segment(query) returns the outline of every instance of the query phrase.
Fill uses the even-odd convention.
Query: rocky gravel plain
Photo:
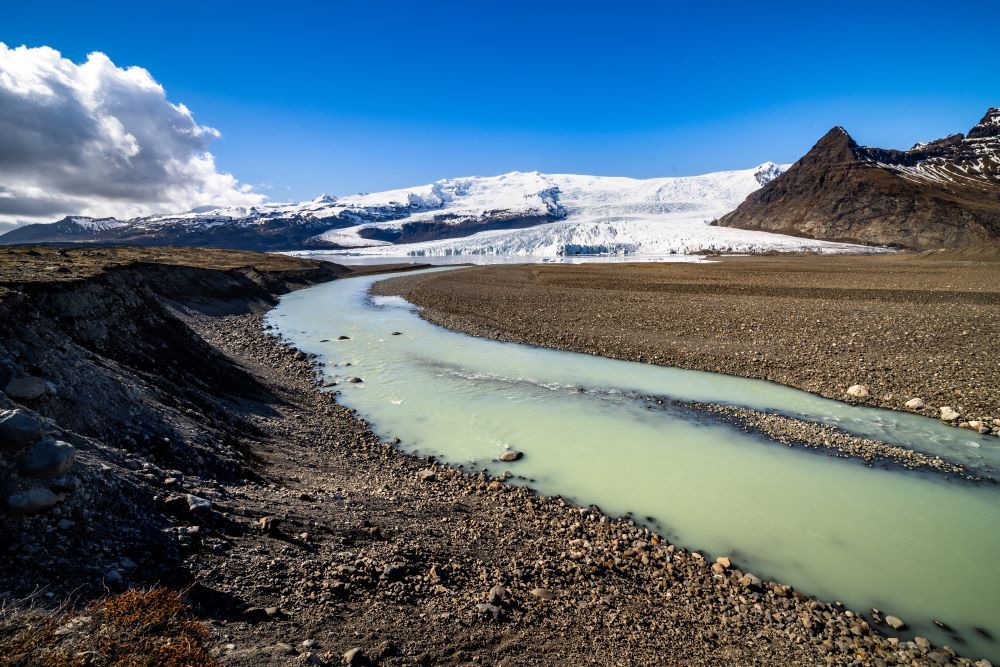
[[[214,621],[220,657],[230,664],[292,663],[469,664],[975,664],[951,650],[892,629],[883,612],[849,610],[743,571],[724,554],[702,554],[675,546],[628,517],[609,517],[595,507],[579,507],[561,498],[543,497],[509,481],[516,460],[500,475],[448,467],[403,453],[391,442],[381,441],[350,411],[335,403],[336,391],[321,391],[311,361],[273,336],[262,335],[259,315],[201,320],[194,328],[270,384],[281,400],[255,421],[262,432],[272,434],[260,445],[261,481],[223,486],[224,505],[234,509],[245,532],[213,550],[194,549],[186,562],[199,585],[213,592],[195,598],[237,600],[243,611],[232,616],[205,608]]]
[[[321,386],[313,360],[264,329],[262,315],[280,292],[344,274],[306,263],[268,268],[263,258],[259,267],[215,267],[155,264],[99,271],[60,285],[8,283],[0,308],[0,385],[31,377],[42,380],[43,392],[26,398],[23,382],[0,394],[0,408],[33,420],[30,436],[0,447],[0,484],[4,490],[0,529],[0,616],[30,604],[42,609],[82,604],[102,594],[161,584],[181,591],[210,629],[208,651],[222,665],[442,664],[757,665],[985,664],[913,635],[891,610],[849,610],[747,572],[729,555],[684,550],[628,517],[615,517],[516,485],[517,456],[490,471],[454,468],[403,453],[336,400],[336,388]],[[54,492],[56,504],[28,513],[13,510],[9,499],[34,484]],[[65,443],[74,450],[42,448],[43,479],[25,459],[37,438]],[[71,489],[54,481],[67,476],[75,480]]]

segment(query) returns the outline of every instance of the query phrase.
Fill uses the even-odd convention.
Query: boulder
[[[894,630],[903,630],[906,626],[905,622],[901,619],[895,616],[887,615],[885,618],[885,622],[888,626]]]
[[[26,451],[21,461],[20,467],[22,475],[26,477],[41,479],[46,479],[60,476],[72,466],[77,452],[76,448],[68,443],[59,440],[45,439],[36,443]]]
[[[918,410],[923,409],[926,405],[925,401],[921,398],[915,397],[909,400],[904,404],[907,409],[914,410]]]
[[[367,664],[367,658],[364,653],[362,648],[356,647],[349,650],[342,655],[343,663],[350,666],[359,665]]]
[[[59,496],[47,488],[37,487],[8,496],[6,503],[8,511],[12,514],[36,514],[47,510],[54,506],[60,500]]]
[[[9,381],[4,390],[9,397],[16,400],[36,400],[45,394],[49,387],[44,379],[36,376],[29,376],[27,377],[15,378]]]
[[[940,408],[940,419],[944,421],[954,421],[960,418],[960,413],[950,407],[946,406]]]
[[[500,454],[499,461],[510,462],[516,461],[522,458],[523,454],[519,451],[515,450],[507,450]]]
[[[188,510],[193,513],[201,511],[207,511],[212,509],[212,503],[210,500],[191,494],[186,494],[184,497],[187,503]]]
[[[0,411],[0,451],[19,449],[27,446],[38,440],[42,433],[42,425],[40,421],[20,409]]]
[[[846,394],[851,397],[861,399],[869,397],[869,392],[868,388],[864,385],[856,384],[851,386],[847,389]]]

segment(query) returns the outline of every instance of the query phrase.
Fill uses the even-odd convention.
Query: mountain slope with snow
[[[858,145],[842,126],[831,129],[795,165],[769,185],[749,195],[737,209],[720,219],[720,225],[748,230],[780,232],[820,239],[896,245],[916,249],[933,249],[994,244],[1000,241],[1000,108],[993,107],[965,136],[961,133],[917,145],[906,151]]]

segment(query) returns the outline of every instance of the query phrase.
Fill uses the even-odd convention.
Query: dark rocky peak
[[[1000,107],[991,107],[979,122],[967,133],[967,139],[983,139],[996,137],[1000,139]]]
[[[836,126],[827,132],[810,150],[799,162],[800,164],[840,162],[851,161],[857,158],[858,145],[844,128],[840,126]]]

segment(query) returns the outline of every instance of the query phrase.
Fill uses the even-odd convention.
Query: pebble
[[[869,392],[868,388],[864,385],[860,384],[856,384],[849,387],[846,392],[848,396],[861,399],[869,397]]]
[[[40,487],[36,487],[12,495],[7,498],[7,507],[9,512],[13,514],[33,514],[42,512],[52,507],[59,502],[59,496],[47,488]]]
[[[488,602],[495,605],[501,603],[503,599],[507,594],[506,589],[500,585],[496,585],[488,592]]]
[[[27,377],[15,378],[9,381],[4,390],[9,397],[16,400],[36,400],[46,393],[49,387],[43,378],[32,376]]]
[[[547,588],[536,587],[530,592],[534,596],[539,598],[543,600],[551,600],[555,598],[555,593]]]
[[[46,439],[36,443],[28,449],[21,461],[21,473],[26,477],[41,479],[56,477],[67,471],[72,465],[76,456],[76,448],[68,443],[58,440]]]
[[[926,405],[925,401],[921,398],[917,397],[913,397],[904,404],[906,408],[913,410],[918,410],[923,409]]]
[[[903,630],[906,626],[905,622],[901,619],[895,616],[891,615],[887,615],[885,618],[885,622],[888,626],[894,630]]]
[[[187,503],[188,508],[191,512],[204,511],[210,510],[212,507],[212,503],[210,500],[191,494],[186,494],[184,497]]]
[[[70,475],[65,475],[52,479],[49,483],[49,488],[58,493],[72,493],[79,490],[82,486],[82,482],[78,477]]]
[[[940,408],[940,419],[944,421],[952,421],[956,420],[960,418],[960,413],[950,407],[946,406]]]
[[[345,652],[342,656],[344,664],[349,665],[362,665],[367,661],[364,653],[361,647],[356,647]]]
[[[0,411],[0,451],[16,449],[30,445],[42,435],[42,425],[40,421],[20,409]]]
[[[515,450],[507,450],[500,454],[499,459],[500,461],[509,462],[513,462],[521,459],[523,455],[522,452]]]

